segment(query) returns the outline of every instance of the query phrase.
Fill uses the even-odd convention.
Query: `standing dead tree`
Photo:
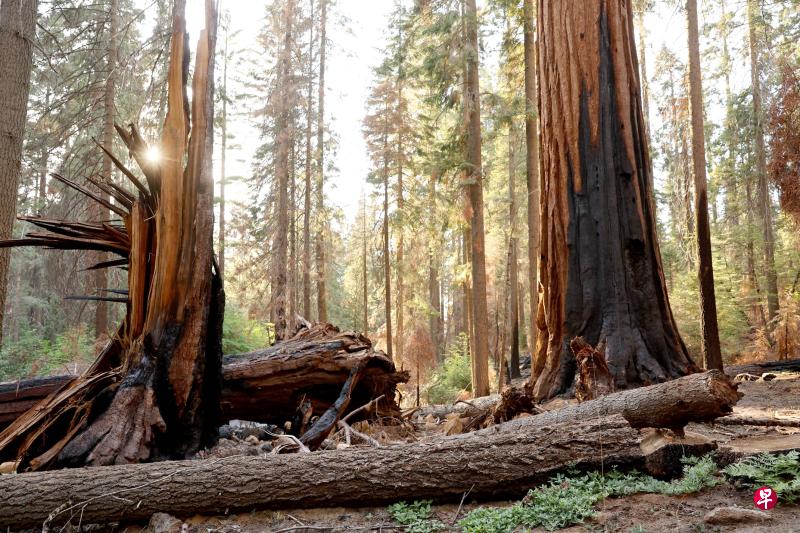
[[[19,469],[40,469],[55,465],[104,465],[135,462],[162,457],[186,457],[213,438],[219,401],[223,295],[221,279],[213,267],[213,184],[212,179],[213,69],[217,19],[213,1],[206,0],[206,29],[200,35],[193,75],[191,109],[187,94],[189,56],[184,14],[185,1],[175,1],[168,81],[168,111],[159,145],[161,157],[156,163],[148,156],[153,152],[135,127],[115,127],[145,179],[124,165],[108,147],[100,147],[135,188],[134,193],[102,176],[87,179],[101,194],[64,177],[53,177],[97,202],[120,218],[112,221],[72,222],[31,217],[24,219],[44,231],[32,232],[21,239],[0,242],[1,247],[39,246],[48,248],[110,252],[119,258],[93,265],[92,269],[120,267],[128,270],[128,289],[110,301],[124,301],[128,309],[123,324],[89,370],[39,403],[0,434],[0,460],[17,460]]]

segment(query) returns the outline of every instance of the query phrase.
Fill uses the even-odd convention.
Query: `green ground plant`
[[[763,486],[769,486],[777,493],[780,501],[792,503],[800,500],[800,452],[794,451],[784,454],[772,455],[766,453],[746,458],[725,468],[722,472],[730,481],[737,485],[742,485],[752,489],[756,489]]]
[[[431,506],[432,502],[427,500],[410,503],[400,502],[392,505],[388,508],[388,512],[395,521],[405,527],[405,531],[412,533],[431,533],[444,530],[447,527],[440,521],[431,517],[432,513]]]

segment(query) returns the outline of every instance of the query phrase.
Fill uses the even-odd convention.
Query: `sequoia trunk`
[[[576,367],[569,348],[570,339],[581,336],[604,353],[618,389],[668,380],[698,370],[679,335],[668,301],[657,238],[648,151],[641,101],[630,3],[625,0],[587,0],[581,3],[538,0],[538,56],[542,183],[541,242],[539,277],[543,292],[539,303],[537,348],[532,367],[532,394],[539,400],[570,390]]]

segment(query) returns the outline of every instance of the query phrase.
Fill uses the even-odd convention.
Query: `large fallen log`
[[[294,338],[268,348],[245,354],[228,356],[224,360],[222,371],[223,383],[221,402],[223,420],[240,419],[266,423],[281,424],[293,417],[301,399],[310,402],[314,415],[322,415],[337,399],[353,368],[358,364],[363,367],[350,399],[350,410],[358,407],[379,396],[385,396],[378,404],[378,414],[395,415],[400,413],[394,399],[397,384],[408,380],[407,372],[397,372],[391,360],[381,352],[373,350],[370,340],[360,334],[340,331],[329,323],[301,329]],[[74,377],[62,376],[0,384],[0,429],[5,427],[40,401],[65,386]]]
[[[660,384],[612,393],[589,401],[534,415],[539,425],[544,426],[565,422],[579,423],[587,419],[620,414],[635,428],[654,427],[669,428],[679,431],[689,422],[703,422],[729,415],[741,395],[729,377],[716,369],[703,373],[693,374]],[[444,417],[451,413],[457,413],[467,418],[479,416],[481,411],[490,413],[496,409],[502,397],[495,395],[473,400],[474,405],[458,404],[449,409],[445,406],[438,406],[422,414]],[[516,420],[498,427],[505,431],[515,429]]]
[[[675,474],[683,454],[703,454],[714,448],[714,444],[700,437],[682,438],[651,433],[646,435],[633,428],[619,414],[578,424],[570,422],[544,428],[532,417],[521,421],[513,432],[495,430],[499,427],[425,442],[378,448],[336,450],[294,455],[276,455],[129,465],[0,476],[0,493],[4,494],[0,514],[0,526],[13,528],[40,527],[47,521],[52,525],[81,520],[83,524],[140,521],[159,511],[183,517],[199,514],[247,512],[256,509],[304,508],[319,506],[349,506],[380,505],[406,499],[458,500],[468,490],[471,498],[488,499],[522,496],[530,487],[567,468],[590,469],[617,467],[642,469],[658,474]]]
[[[635,428],[669,428],[680,432],[689,422],[709,422],[731,413],[734,406],[742,395],[728,376],[716,369],[702,373],[692,374],[674,380],[654,385],[612,393],[592,400],[539,414],[533,417],[540,420],[539,424],[553,424],[570,421],[574,423],[597,417],[620,414]],[[505,429],[513,429],[516,421],[512,421]]]

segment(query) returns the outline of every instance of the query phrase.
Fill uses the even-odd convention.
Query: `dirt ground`
[[[671,532],[800,532],[800,505],[780,504],[769,512],[770,521],[762,524],[744,523],[720,526],[706,524],[703,517],[714,508],[736,506],[746,509],[755,509],[751,492],[723,483],[717,487],[694,495],[680,497],[646,494],[623,498],[609,498],[596,505],[598,516],[585,524],[561,530],[571,532]],[[175,531],[206,533],[272,532],[277,533],[384,531],[405,531],[403,527],[394,522],[385,507],[349,509],[341,508],[260,512],[219,517],[193,517]],[[800,374],[782,373],[771,381],[741,382],[740,389],[744,396],[735,409],[735,414],[758,415],[800,421]],[[687,430],[714,437],[722,447],[738,451],[770,451],[800,448],[800,428],[726,425],[719,424],[709,425],[692,424]],[[475,502],[467,500],[462,506],[451,504],[433,506],[434,516],[446,525],[449,531],[460,531],[455,524],[470,511],[480,506],[504,507],[516,502]],[[127,532],[143,531],[138,528],[126,528]],[[430,431],[430,424],[422,432]]]

